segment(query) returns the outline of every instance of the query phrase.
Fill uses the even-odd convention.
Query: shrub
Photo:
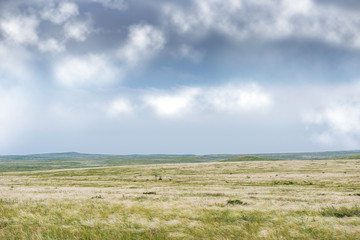
[[[229,200],[227,201],[227,205],[247,205],[247,203],[237,199],[235,200]]]
[[[148,192],[143,192],[143,194],[154,195],[156,195],[156,192],[150,192],[152,191]]]
[[[292,181],[282,181],[276,180],[278,181],[273,181],[273,185],[293,185],[296,183]]]
[[[100,195],[98,195],[91,198],[92,199],[102,199],[104,198]]]

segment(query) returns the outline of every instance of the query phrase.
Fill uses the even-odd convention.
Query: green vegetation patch
[[[359,217],[360,215],[360,206],[356,205],[355,206],[349,207],[336,207],[332,206],[326,207],[321,210],[321,214],[324,216],[328,216],[340,218],[347,217],[355,217],[353,216]]]
[[[360,159],[360,154],[354,154],[356,155],[352,155],[339,158],[340,159]]]

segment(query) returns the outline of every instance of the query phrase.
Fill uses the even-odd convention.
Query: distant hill
[[[277,153],[257,154],[252,154],[248,156],[254,156],[268,158],[284,160],[289,159],[306,160],[327,159],[331,159],[342,158],[351,156],[356,155],[360,155],[360,150],[353,150],[349,151],[336,151],[316,152],[310,152],[290,153]]]
[[[360,159],[360,150],[342,151],[320,152],[288,153],[275,153],[253,154],[223,154],[201,155],[193,155],[189,154],[183,155],[156,154],[148,155],[141,155],[137,154],[129,155],[90,154],[73,152],[20,155],[6,155],[0,156],[0,172],[19,171],[30,171],[56,169],[82,168],[118,166],[133,165],[158,164],[175,163],[190,163],[213,162],[225,162],[248,161],[263,161],[286,160],[305,160],[328,159]]]
[[[255,156],[242,156],[240,157],[232,158],[228,159],[220,160],[220,162],[230,162],[247,161],[257,161],[272,160],[276,160],[274,159],[267,158]]]
[[[47,153],[39,154],[17,155],[0,155],[0,160],[10,160],[14,161],[19,160],[54,160],[77,159],[101,159],[130,158],[135,158],[152,157],[150,158],[157,157],[162,157],[185,156],[197,156],[195,155],[189,155],[191,154],[183,155],[160,154],[142,155],[138,154],[126,155],[122,155],[100,154],[92,154],[73,152],[66,152],[62,153]]]

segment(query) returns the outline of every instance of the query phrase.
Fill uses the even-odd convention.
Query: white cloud
[[[37,43],[38,39],[37,30],[36,30],[39,24],[39,20],[34,16],[11,15],[10,15],[0,20],[0,28],[6,38],[11,41],[20,44],[32,44]]]
[[[236,16],[241,15],[243,8],[242,0],[229,1],[213,0],[207,0],[201,1],[197,0],[193,0],[191,10],[183,8],[174,4],[168,4],[163,7],[163,10],[165,14],[176,27],[180,33],[188,33],[194,36],[201,36],[206,35],[209,30],[214,29],[223,32],[231,33],[232,31],[237,32],[237,28],[235,24],[239,21]]]
[[[77,5],[72,2],[62,1],[55,5],[52,1],[49,6],[44,8],[42,15],[43,18],[48,20],[56,24],[61,24],[63,23],[72,17],[73,17],[79,14],[79,11]]]
[[[102,55],[91,54],[86,56],[78,57],[72,57],[74,56],[67,57],[57,62],[55,66],[54,71],[55,77],[59,84],[68,87],[80,87],[99,86],[103,86],[110,85],[114,83],[118,80],[119,76],[119,72],[106,57]]]
[[[360,96],[359,94],[360,86],[358,82],[352,83],[339,84],[332,86],[324,86],[320,88],[313,88],[313,92],[307,92],[306,95],[310,101],[306,107],[308,108],[302,113],[302,119],[309,127],[316,127],[312,135],[313,140],[325,146],[354,147],[360,143]]]
[[[105,107],[105,109],[106,113],[112,117],[116,117],[116,116],[124,114],[129,113],[132,111],[132,107],[128,100],[127,100],[123,98],[116,98],[109,102]]]
[[[360,47],[360,15],[356,12],[348,11],[344,9],[331,6],[317,5],[311,0],[302,0],[298,1],[284,0],[277,1],[249,0],[221,1],[223,0],[192,0],[193,6],[190,8],[184,8],[174,3],[163,6],[163,12],[180,34],[188,34],[192,36],[202,37],[207,35],[210,31],[215,31],[224,35],[235,42],[251,38],[256,38],[268,40],[275,40],[290,37],[302,37],[316,39],[332,44],[341,45],[345,47]]]
[[[338,132],[342,134],[352,133],[360,133],[360,103],[356,104],[348,105],[342,105],[329,107],[323,110],[321,114],[321,122],[326,124],[334,131]]]
[[[165,39],[162,31],[153,26],[149,25],[136,25],[130,26],[129,31],[128,39],[126,43],[118,52],[119,58],[123,60],[126,65],[131,66],[137,65],[141,62],[148,60],[158,53],[164,46],[165,42]]]
[[[352,103],[341,103],[333,104],[324,107],[318,111],[314,112],[307,113],[304,117],[304,121],[308,123],[324,126],[325,128],[324,132],[315,134],[315,138],[321,142],[329,144],[335,142],[335,138],[340,138],[345,137],[349,138],[354,137],[360,137],[360,102],[354,102]]]
[[[26,11],[20,13],[14,10],[0,19],[0,33],[2,33],[8,41],[16,43],[20,45],[26,45],[35,46],[42,52],[60,53],[66,50],[66,44],[67,40],[72,39],[79,41],[85,41],[86,39],[92,31],[92,29],[90,21],[80,21],[70,20],[74,17],[79,14],[78,6],[74,3],[65,1],[55,4],[52,0],[39,8],[44,10],[38,15],[30,15],[26,14]],[[39,26],[44,20],[48,20],[55,24],[63,25],[63,32],[51,33],[40,31]]]
[[[65,49],[65,48],[64,44],[53,38],[49,38],[49,39],[42,41],[39,42],[38,45],[39,50],[43,52],[50,52],[59,53],[64,51]]]
[[[257,112],[260,110],[266,110],[270,108],[273,104],[273,100],[271,94],[265,91],[257,84],[241,85],[228,84],[228,85],[211,88],[207,91],[204,97],[212,109],[216,111],[221,111],[231,113],[237,113],[247,111],[253,111]]]
[[[232,114],[255,112],[263,111],[269,109],[273,104],[272,95],[262,90],[257,84],[243,85],[237,85],[229,84],[227,85],[204,88],[181,88],[174,91],[166,92],[155,94],[154,93],[150,94],[144,98],[145,105],[150,106],[158,115],[167,117],[180,116],[186,116],[187,114],[198,113],[204,113],[217,114],[220,112]]]
[[[187,88],[185,89],[181,89],[174,93],[156,94],[157,95],[152,94],[144,98],[145,104],[151,107],[158,115],[168,117],[179,116],[191,110],[191,109],[196,103],[195,97],[198,96],[201,91],[195,88]]]
[[[295,2],[291,0],[282,0],[281,3],[280,7],[285,10],[283,14],[290,17],[300,14],[306,14],[313,10],[312,9],[316,8],[316,7],[313,2],[313,0],[300,0]]]
[[[230,84],[230,85],[223,86],[216,88],[209,89],[206,93],[204,97],[213,109],[220,111],[233,112],[257,110],[261,109],[265,109],[269,108],[272,104],[272,98],[270,94],[261,89],[258,85],[254,84],[242,86],[238,86]]]
[[[92,31],[92,29],[90,23],[88,22],[70,21],[71,22],[67,22],[64,26],[65,37],[68,39],[73,39],[80,42],[85,41]]]

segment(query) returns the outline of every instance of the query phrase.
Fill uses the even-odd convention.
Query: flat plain
[[[360,160],[354,159],[336,160],[298,160],[218,162],[141,165],[14,172],[0,172],[0,239],[327,239],[360,239]]]

